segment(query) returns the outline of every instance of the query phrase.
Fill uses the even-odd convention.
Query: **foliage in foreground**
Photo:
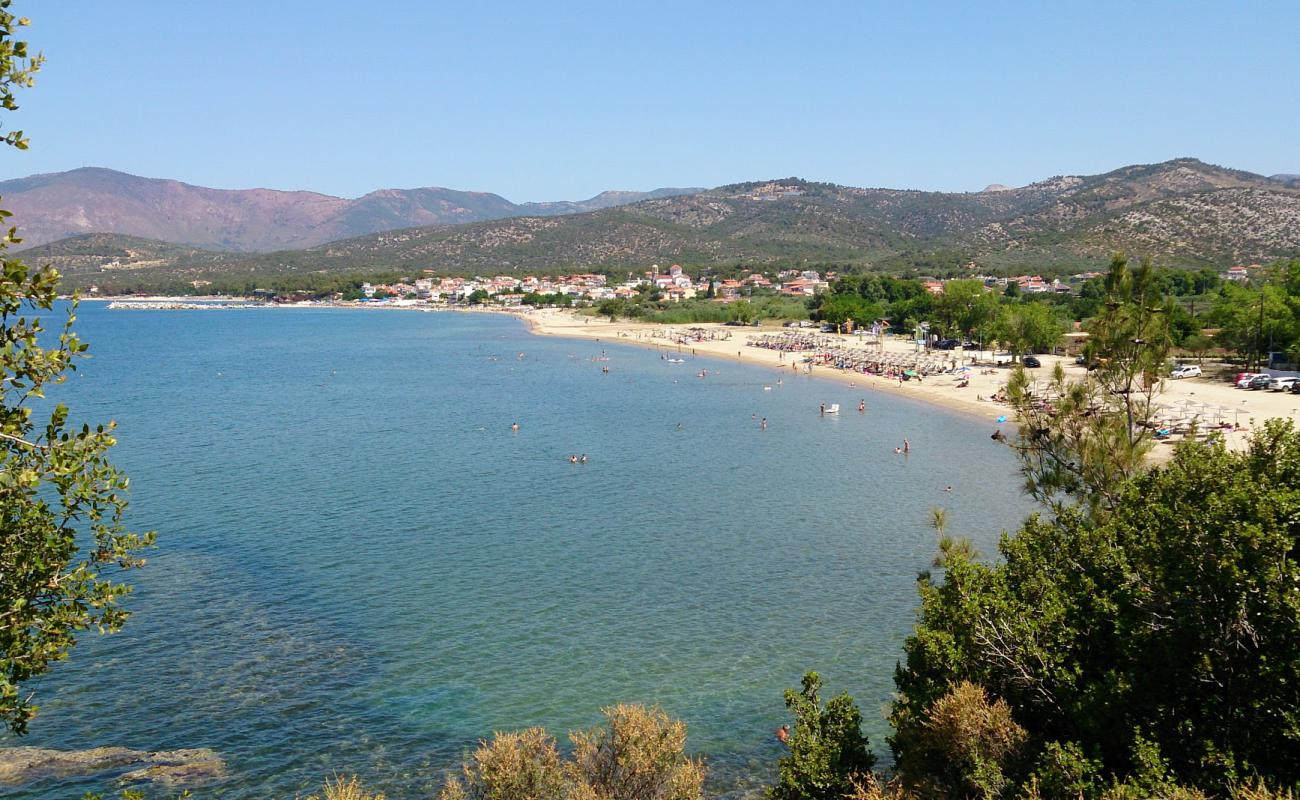
[[[307,800],[385,800],[385,796],[381,794],[374,794],[367,792],[357,776],[341,776],[326,781],[321,795],[312,795]]]
[[[88,347],[72,332],[73,310],[51,343],[39,316],[54,309],[59,274],[51,270],[35,271],[4,252],[18,240],[12,227],[0,241],[0,725],[18,735],[26,732],[28,721],[37,710],[28,684],[70,653],[77,633],[95,627],[102,631],[117,631],[128,615],[117,603],[130,589],[115,573],[144,564],[135,552],[152,542],[152,536],[127,532],[122,523],[128,481],[107,461],[108,450],[114,445],[113,426],[72,428],[67,407],[57,405],[39,420],[32,407],[43,400],[47,388],[62,383]],[[13,86],[30,86],[41,57],[29,57],[26,43],[11,40],[15,29],[27,23],[9,13],[10,0],[0,0],[0,107],[14,110]],[[0,141],[25,150],[22,132],[11,132]]]
[[[786,689],[785,704],[795,717],[796,723],[788,741],[789,753],[780,759],[778,783],[769,790],[771,800],[834,800],[844,797],[853,790],[854,782],[870,774],[875,761],[867,739],[861,732],[861,714],[850,695],[842,693],[823,704],[820,698],[821,678],[816,672],[809,672],[803,678],[801,691]]]
[[[906,663],[895,675],[901,695],[890,716],[896,732],[891,741],[904,779],[917,786],[953,766],[917,744],[933,734],[932,715],[956,687],[975,685],[1009,709],[1011,720],[1025,731],[1022,757],[1003,760],[1009,786],[1038,786],[1043,795],[1099,797],[1111,786],[1128,782],[1156,797],[1164,786],[1183,784],[1222,794],[1259,777],[1279,786],[1300,786],[1300,566],[1293,557],[1300,528],[1300,436],[1289,422],[1273,421],[1255,435],[1246,453],[1232,453],[1220,446],[1181,446],[1170,463],[1129,480],[1118,489],[1113,509],[1101,518],[1067,507],[1054,519],[1035,516],[999,546],[1004,563],[989,567],[959,552],[944,560],[942,580],[922,576],[920,621],[906,644]],[[982,772],[977,764],[964,772],[974,780]],[[989,784],[979,794],[1004,797]]]
[[[587,731],[570,734],[574,754],[567,760],[560,755],[555,739],[542,728],[496,734],[490,742],[484,742],[463,765],[460,777],[450,777],[439,795],[439,800],[667,800],[701,800],[705,773],[702,763],[685,755],[686,726],[658,709],[632,705],[620,705],[605,709],[606,724]]]

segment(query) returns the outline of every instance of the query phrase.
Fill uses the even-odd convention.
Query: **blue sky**
[[[49,59],[36,88],[20,94],[21,109],[4,120],[32,137],[31,151],[0,153],[0,179],[89,165],[225,188],[308,189],[351,197],[382,187],[444,186],[497,192],[515,201],[584,198],[604,189],[717,184],[790,175],[854,185],[963,191],[1186,156],[1267,174],[1300,170],[1300,3],[1293,2],[884,2],[439,3],[270,0],[135,2],[17,0],[15,11],[34,19],[24,35]]]

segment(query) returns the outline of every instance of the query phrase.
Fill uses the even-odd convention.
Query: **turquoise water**
[[[226,756],[231,776],[199,797],[293,797],[334,773],[357,772],[393,798],[424,797],[475,740],[497,730],[540,724],[558,732],[597,723],[600,707],[621,701],[655,703],[689,723],[691,749],[709,757],[715,792],[739,792],[767,778],[778,753],[771,731],[785,720],[781,692],[812,667],[859,699],[876,749],[885,750],[882,713],[916,603],[915,576],[932,558],[931,507],[947,506],[953,532],[970,535],[985,554],[1026,511],[1009,454],[988,440],[993,425],[907,400],[802,377],[721,361],[665,362],[652,350],[532,336],[514,319],[492,316],[313,309],[171,312],[112,311],[86,303],[78,324],[93,353],[63,394],[80,418],[120,422],[116,460],[132,477],[131,523],[159,530],[159,542],[130,602],[136,613],[119,636],[90,636],[37,688],[44,708],[25,744],[75,748],[114,744],[145,749],[212,747]],[[74,796],[112,783],[92,779],[28,785],[17,798]],[[838,402],[847,414],[819,417],[821,402]],[[891,452],[905,435],[914,447],[908,459]],[[567,455],[586,452],[589,464],[570,465]]]

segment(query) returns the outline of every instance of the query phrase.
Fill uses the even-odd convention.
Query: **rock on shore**
[[[125,782],[149,782],[167,786],[186,786],[207,783],[225,777],[225,765],[218,753],[206,748],[148,752],[118,747],[102,747],[76,751],[68,751],[28,747],[0,748],[0,785],[15,785],[38,779],[72,777],[136,768],[122,773],[121,780]]]

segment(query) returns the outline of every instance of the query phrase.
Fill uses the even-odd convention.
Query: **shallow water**
[[[357,772],[392,798],[424,797],[475,740],[495,730],[541,724],[558,733],[598,722],[600,708],[618,701],[656,703],[689,723],[690,747],[710,758],[715,792],[738,791],[767,779],[779,752],[771,731],[785,720],[781,692],[815,667],[832,691],[850,690],[861,704],[873,744],[883,752],[891,675],[916,608],[915,578],[934,554],[930,508],[947,506],[952,529],[992,554],[1000,529],[1015,525],[1026,510],[1009,453],[990,442],[987,422],[859,388],[789,375],[723,361],[665,362],[654,352],[633,347],[530,336],[515,319],[493,316],[309,309],[131,313],[83,304],[78,327],[94,353],[63,393],[78,418],[120,422],[116,462],[132,476],[131,524],[160,534],[131,603],[136,612],[121,635],[89,637],[37,687],[43,708],[24,744],[76,748],[116,744],[145,749],[213,747],[227,757],[231,777],[198,797],[293,797],[334,773]],[[27,785],[12,796],[37,799],[113,788],[103,778]],[[819,417],[820,402],[838,402],[846,414]],[[906,459],[891,452],[905,435],[914,449]],[[568,464],[569,453],[588,453],[586,465]]]

